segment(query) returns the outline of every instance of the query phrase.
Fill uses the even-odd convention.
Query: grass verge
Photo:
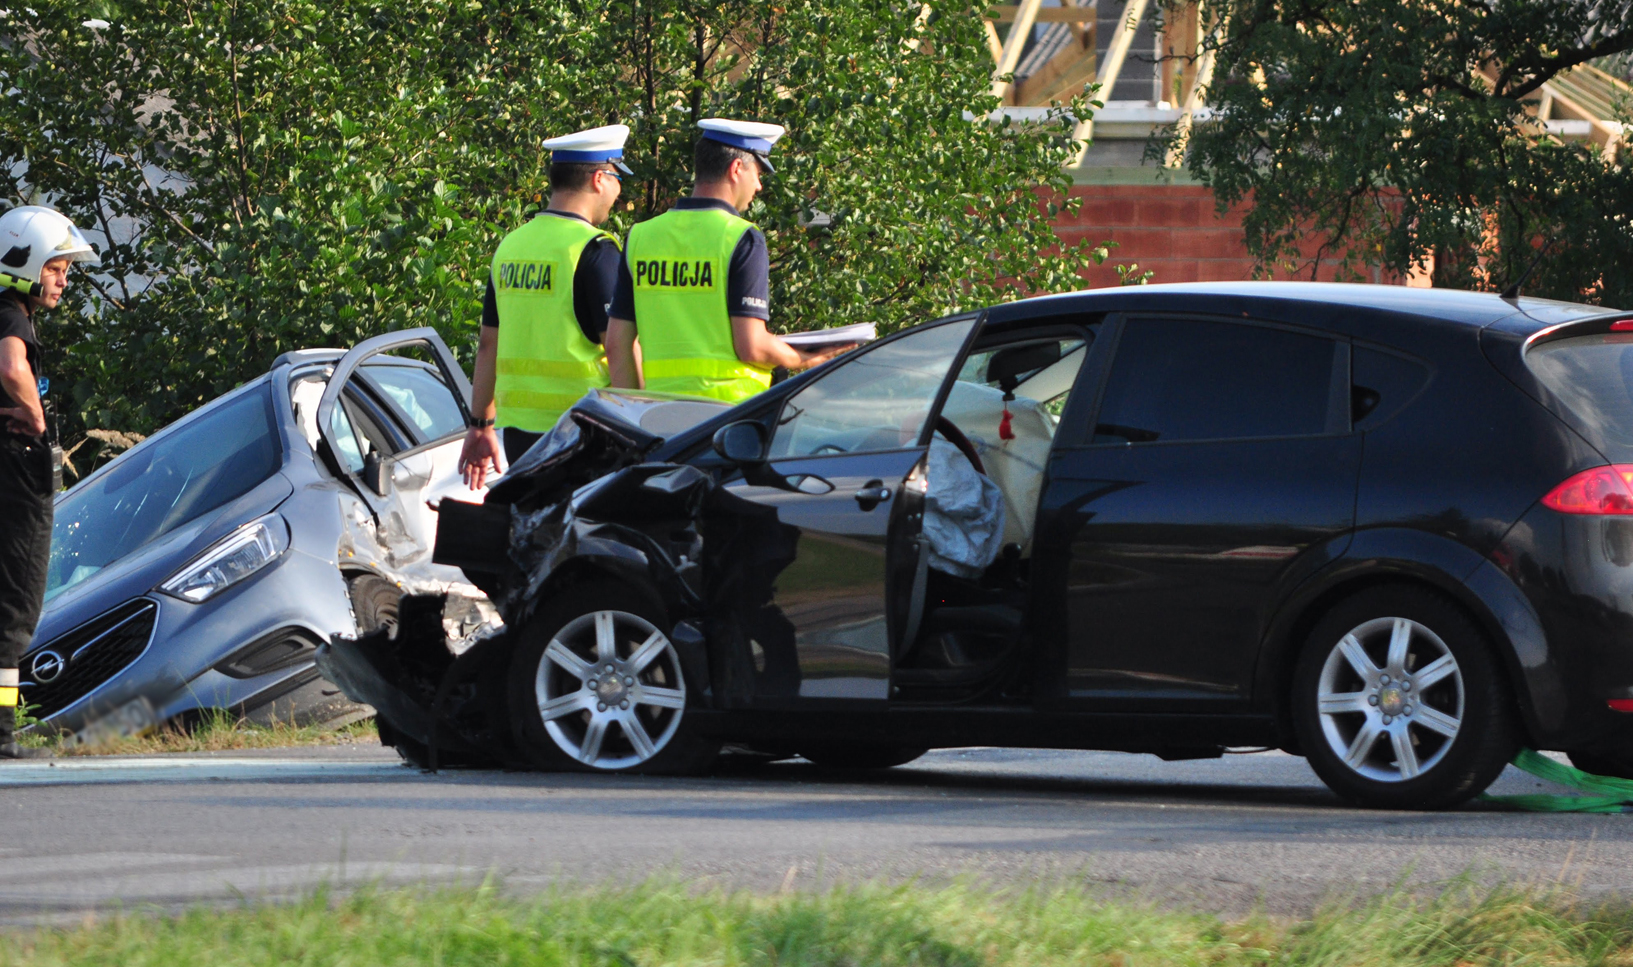
[[[93,743],[70,744],[49,736],[30,734],[20,737],[27,745],[50,748],[59,756],[135,755],[187,752],[201,752],[339,745],[359,743],[378,744],[378,732],[372,718],[331,730],[317,725],[304,726],[275,722],[269,726],[249,722],[223,709],[206,710],[189,728],[168,724],[139,735],[115,738]]]
[[[1459,887],[1433,898],[1398,892],[1358,904],[1334,905],[1299,923],[1255,917],[1234,921],[1135,903],[1101,900],[1077,888],[1034,888],[993,892],[962,886],[948,888],[849,886],[818,894],[703,892],[678,883],[655,882],[628,888],[561,889],[521,901],[489,888],[455,891],[364,891],[338,899],[322,892],[292,905],[250,905],[228,910],[198,910],[176,917],[117,916],[69,929],[48,928],[0,937],[0,964],[6,967],[250,965],[604,965],[608,967],[714,965],[805,965],[829,967],[1094,965],[1098,967],[1280,967],[1397,967],[1491,967],[1572,965],[1622,967],[1633,963],[1633,916],[1624,908],[1586,908],[1565,898]]]

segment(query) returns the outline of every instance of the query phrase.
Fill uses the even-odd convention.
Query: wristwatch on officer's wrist
[[[473,416],[468,420],[468,426],[472,428],[488,428],[494,426],[496,421],[492,418],[484,419]]]

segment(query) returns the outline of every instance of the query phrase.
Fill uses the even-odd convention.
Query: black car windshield
[[[47,601],[152,541],[247,493],[278,469],[280,450],[271,420],[269,390],[263,385],[172,431],[160,435],[120,459],[99,476],[72,490],[56,505],[46,593]]]
[[[1535,375],[1576,417],[1599,434],[1605,444],[1618,447],[1633,447],[1633,333],[1603,333],[1552,340],[1537,345],[1526,354],[1526,362]]]

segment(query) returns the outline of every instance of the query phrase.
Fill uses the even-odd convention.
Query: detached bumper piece
[[[318,669],[350,698],[376,708],[382,743],[396,748],[407,761],[433,771],[441,767],[527,767],[511,741],[504,682],[510,650],[503,635],[481,639],[457,656],[449,649],[442,617],[447,595],[408,595],[400,600],[398,628],[380,630],[355,639],[339,636],[320,647],[316,659]]]

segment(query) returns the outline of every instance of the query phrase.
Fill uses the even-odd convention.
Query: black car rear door
[[[1352,526],[1361,440],[1349,432],[1349,343],[1326,334],[1238,319],[1153,315],[1117,319],[1110,332],[1112,360],[1093,416],[1078,443],[1056,447],[1040,519],[1040,557],[1064,565],[1066,690],[1075,699],[1135,708],[1201,708],[1248,699],[1257,654],[1274,601],[1301,578],[1340,553]]]

